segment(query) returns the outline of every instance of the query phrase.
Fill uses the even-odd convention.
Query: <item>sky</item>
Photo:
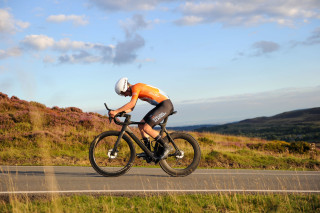
[[[0,0],[0,92],[26,100],[42,103],[49,107],[77,107],[86,112],[106,113],[103,103],[107,103],[110,108],[118,108],[130,101],[129,97],[125,98],[117,95],[114,90],[115,82],[122,77],[128,77],[131,84],[144,83],[157,87],[166,92],[172,101],[178,113],[169,119],[168,126],[176,126],[202,124],[218,124],[237,121],[260,116],[270,116],[287,111],[320,106],[320,0],[314,0],[170,0],[89,0]],[[139,101],[132,114],[134,120],[140,120],[152,107],[145,102]]]

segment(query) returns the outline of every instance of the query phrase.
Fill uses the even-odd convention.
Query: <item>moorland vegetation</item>
[[[0,165],[69,165],[90,166],[88,158],[88,152],[90,144],[94,137],[104,131],[111,130],[119,130],[120,127],[108,121],[108,117],[97,113],[85,112],[78,108],[72,107],[64,108],[54,107],[50,108],[38,102],[21,100],[16,96],[8,97],[6,94],[0,93]],[[199,141],[202,152],[200,168],[243,168],[266,169],[279,169],[320,170],[320,160],[319,149],[306,142],[296,142],[290,143],[278,140],[268,140],[255,137],[250,137],[229,135],[205,132],[188,132]],[[135,166],[153,166],[139,159],[136,159]],[[142,151],[136,146],[137,152]],[[137,129],[133,128],[136,133],[139,134]]]

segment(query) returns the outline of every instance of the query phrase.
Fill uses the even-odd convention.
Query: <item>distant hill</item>
[[[195,125],[183,126],[169,127],[165,127],[169,130],[180,131],[193,131],[197,129],[207,127],[212,127],[217,125],[209,124],[204,124],[202,125]],[[157,126],[154,128],[158,130],[161,128],[158,126]]]
[[[316,142],[320,143],[320,107],[315,108],[305,109],[291,111],[282,113],[274,116],[268,117],[258,117],[256,118],[243,120],[238,122],[210,127],[206,127],[197,129],[194,131],[205,132],[212,132],[225,134],[238,135],[242,135],[252,137],[259,137],[270,140],[282,140],[290,142],[297,141],[301,141]]]

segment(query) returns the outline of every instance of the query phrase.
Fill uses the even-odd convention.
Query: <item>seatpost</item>
[[[166,132],[166,126],[168,119],[168,117],[166,117],[163,122],[159,124],[161,126],[160,135],[163,135],[163,132]]]

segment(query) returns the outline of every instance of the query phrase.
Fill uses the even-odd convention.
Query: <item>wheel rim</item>
[[[123,139],[122,138],[120,142],[115,153],[113,155],[112,152],[113,148],[118,136],[109,136],[102,138],[97,142],[95,147],[94,150],[93,156],[95,163],[99,169],[103,172],[108,173],[114,173],[119,172],[125,168],[129,163],[130,165],[130,147],[128,143]]]
[[[194,153],[194,149],[192,145],[186,140],[182,138],[175,138],[174,141],[179,150],[174,149],[171,153],[170,151],[169,157],[166,160],[166,162],[171,168],[176,169],[187,169],[193,162],[195,157]]]

